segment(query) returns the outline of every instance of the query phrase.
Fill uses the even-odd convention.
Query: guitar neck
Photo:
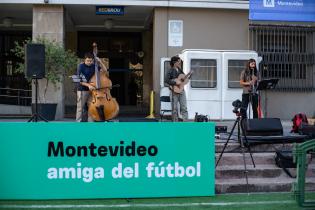
[[[192,72],[189,72],[186,76],[185,74],[185,79],[189,78],[191,76]]]

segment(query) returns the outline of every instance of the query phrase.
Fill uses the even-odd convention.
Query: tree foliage
[[[25,73],[25,45],[33,43],[44,44],[45,46],[45,78],[47,79],[47,83],[50,82],[56,86],[57,83],[61,81],[63,77],[69,75],[74,72],[77,66],[78,58],[75,53],[70,50],[66,50],[60,43],[43,38],[38,38],[34,40],[26,40],[21,44],[15,41],[15,47],[11,50],[16,56],[22,60],[22,62],[18,63],[16,69],[15,67],[14,72],[19,73]]]

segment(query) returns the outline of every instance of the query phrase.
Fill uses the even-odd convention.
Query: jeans
[[[253,112],[253,118],[258,118],[258,109],[257,111],[258,105],[258,96],[257,94],[243,93],[242,96],[242,106],[240,112],[241,110],[241,115],[243,119],[247,118],[247,109],[250,102],[251,101],[252,108]]]
[[[177,122],[178,120],[178,102],[180,106],[180,112],[182,116],[183,121],[187,121],[188,119],[188,117],[187,104],[185,91],[181,92],[183,93],[176,93],[172,92],[172,111],[173,109],[172,116],[172,121]]]
[[[77,103],[76,120],[77,122],[81,122],[92,121],[90,117],[89,117],[86,109],[85,108],[85,107],[90,95],[90,92],[88,91],[77,91]]]

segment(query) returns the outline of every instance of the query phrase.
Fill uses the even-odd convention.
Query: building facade
[[[284,119],[290,119],[296,112],[304,112],[309,116],[315,115],[315,22],[249,21],[249,1],[236,0],[214,1],[205,0],[191,1],[141,1],[90,1],[48,0],[8,1],[0,0],[0,21],[0,45],[1,49],[0,62],[1,95],[0,100],[1,114],[24,114],[30,112],[29,106],[31,102],[31,85],[25,80],[23,75],[16,75],[13,70],[18,61],[10,51],[14,46],[14,41],[22,41],[28,37],[33,38],[41,36],[61,42],[66,48],[75,51],[81,59],[84,53],[91,50],[91,45],[94,41],[98,42],[100,57],[105,59],[108,65],[113,84],[119,84],[119,88],[112,89],[112,95],[116,97],[124,112],[148,113],[150,101],[150,91],[155,91],[155,110],[159,110],[159,100],[161,59],[170,57],[180,53],[185,49],[247,50],[255,50],[263,59],[260,65],[262,78],[279,78],[279,83],[275,90],[266,91],[262,93],[263,97],[262,103],[266,117],[278,117]],[[58,88],[49,87],[47,101],[57,103],[57,119],[74,114],[76,96],[74,91],[75,85],[66,77]],[[177,35],[170,30],[170,22],[180,22],[181,30]],[[40,81],[40,87],[44,85],[44,81]]]

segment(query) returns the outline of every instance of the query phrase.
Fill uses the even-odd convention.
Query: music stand
[[[276,79],[268,79],[262,80],[260,81],[256,90],[264,90],[275,89],[276,86],[279,80],[280,79],[274,78]]]
[[[279,80],[280,79],[274,78],[270,79],[261,80],[258,85],[257,90],[268,90],[275,89],[276,86]],[[266,102],[267,100],[267,91],[265,94],[265,104],[268,102]],[[265,111],[265,115],[267,116],[267,111]]]
[[[35,81],[35,111],[32,115],[30,119],[29,118],[28,122],[38,122],[38,119],[40,119],[46,122],[48,122],[48,120],[46,119],[38,113],[38,78],[35,76],[34,75],[32,79],[36,80]]]
[[[87,81],[83,74],[81,75],[72,75],[68,77],[72,78],[72,82],[74,83],[78,83],[77,84],[81,82],[87,82]]]

